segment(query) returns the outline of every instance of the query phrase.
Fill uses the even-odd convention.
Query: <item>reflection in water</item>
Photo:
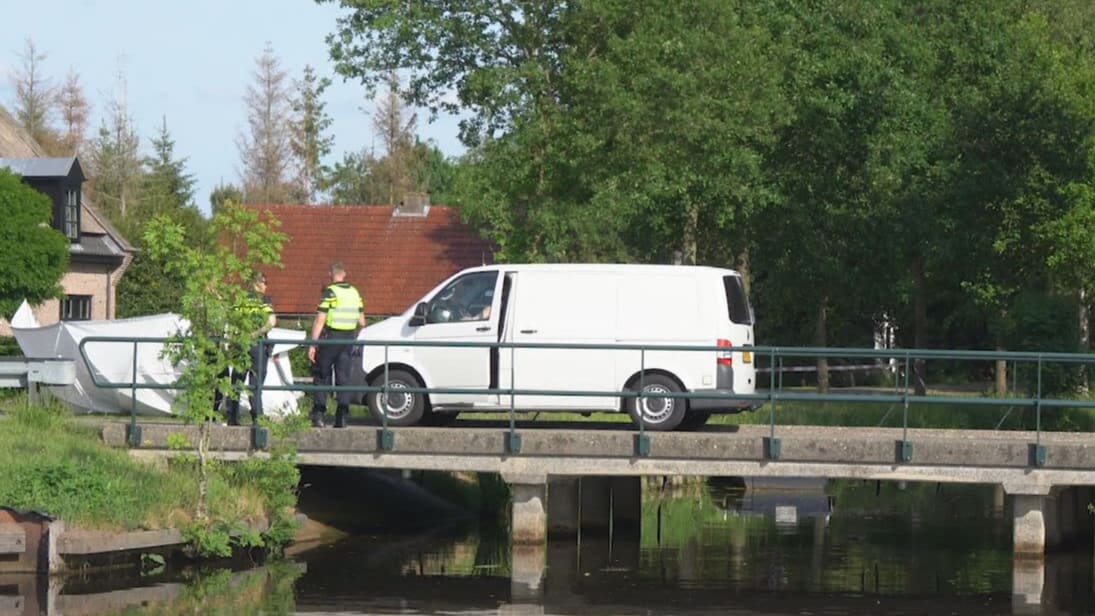
[[[716,478],[681,484],[650,480],[644,487],[641,527],[550,540],[545,552],[511,554],[504,528],[468,526],[406,535],[362,535],[290,556],[295,563],[247,571],[182,575],[174,573],[113,593],[134,593],[108,610],[96,583],[70,583],[45,604],[65,608],[33,614],[447,614],[923,614],[1089,614],[1093,605],[1091,553],[1086,546],[1073,553],[1051,554],[1042,569],[1013,573],[1008,516],[999,516],[992,489],[973,486],[855,482],[780,482]],[[1040,596],[1013,598],[1013,576],[1031,575],[1043,583]],[[0,578],[0,614],[31,614],[10,610],[11,584]]]

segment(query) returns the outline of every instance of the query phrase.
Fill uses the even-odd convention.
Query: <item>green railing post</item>
[[[1045,446],[1040,443],[1041,426],[1042,400],[1042,373],[1043,357],[1039,353],[1037,361],[1037,385],[1035,401],[1036,423],[1036,442],[1032,445],[1030,454],[1032,466],[1041,467],[1045,466],[1047,453]]]
[[[639,431],[635,439],[634,447],[636,456],[641,457],[649,456],[651,450],[651,446],[649,436],[645,432],[645,426],[643,400],[643,396],[645,388],[645,347],[640,347],[640,387],[635,402],[636,413],[639,419],[638,423]],[[674,404],[681,399],[674,399]]]
[[[781,440],[775,436],[775,423],[777,376],[778,372],[778,388],[782,390],[783,356],[779,355],[777,368],[775,349],[770,352],[770,376],[769,399],[770,404],[769,413],[769,420],[770,434],[764,442],[764,454],[767,459],[778,460],[781,454]]]
[[[131,376],[131,419],[127,433],[127,443],[132,447],[136,447],[140,446],[142,439],[141,428],[137,424],[136,416],[137,394],[137,377],[138,341],[133,341],[133,352]]]
[[[390,403],[388,398],[389,394],[389,346],[385,342],[384,349],[384,379],[382,392],[381,415],[382,426],[377,436],[378,440],[378,448],[383,451],[392,451],[394,448],[394,434],[389,429],[387,423],[387,413]],[[423,395],[425,394],[417,393],[413,395]]]
[[[898,442],[896,455],[898,462],[909,462],[912,458],[912,443],[907,439],[908,431],[909,399],[909,387],[910,373],[912,368],[911,355],[907,350],[905,356],[905,375],[903,393],[903,418],[902,439]]]
[[[506,437],[505,445],[506,453],[512,455],[520,453],[522,443],[520,434],[516,432],[515,421],[515,347],[511,346],[510,376],[511,378],[509,390],[510,394],[509,427]]]

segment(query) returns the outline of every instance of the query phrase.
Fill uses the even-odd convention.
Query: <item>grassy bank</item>
[[[45,512],[64,520],[69,527],[109,530],[186,528],[192,525],[198,490],[192,461],[185,458],[155,465],[134,460],[123,450],[103,446],[96,429],[74,420],[68,412],[53,406],[27,406],[25,401],[10,398],[4,401],[0,413],[0,496],[0,505]],[[277,476],[278,481],[268,482],[271,474],[265,467],[246,463],[217,467],[210,483],[210,519],[224,527],[268,522],[280,510],[293,503],[291,477]]]

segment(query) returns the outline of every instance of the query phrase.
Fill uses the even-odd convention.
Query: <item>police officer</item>
[[[228,369],[219,376],[229,376],[234,389],[246,379],[250,379],[251,418],[253,425],[263,413],[261,397],[257,395],[258,383],[265,379],[266,365],[270,354],[263,347],[266,343],[266,336],[271,329],[276,326],[276,317],[270,296],[266,295],[266,276],[260,272],[254,275],[251,282],[251,288],[243,302],[237,308],[254,327],[255,343],[249,348],[250,366],[248,370]],[[227,425],[232,426],[240,426],[239,409],[240,403],[238,395],[232,394],[225,401]],[[217,389],[214,398],[214,408],[219,407],[222,394]]]
[[[329,271],[332,283],[325,288],[317,309],[310,335],[311,339],[355,339],[359,328],[365,325],[363,302],[357,289],[345,281],[346,271],[342,263],[336,262],[331,264]],[[353,345],[310,345],[308,356],[313,365],[314,383],[319,386],[331,386],[332,369],[338,386],[349,385],[351,378],[352,357]],[[323,427],[323,417],[326,410],[327,392],[320,388],[315,394],[311,417],[312,427]],[[334,428],[346,427],[351,391],[339,391],[337,395],[337,405]]]

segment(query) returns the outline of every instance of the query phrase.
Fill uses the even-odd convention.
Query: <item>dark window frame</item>
[[[63,192],[65,201],[62,210],[63,215],[62,230],[71,241],[78,241],[80,228],[79,224],[80,210],[80,191],[77,189],[67,189]]]
[[[93,295],[66,295],[60,304],[60,321],[84,321],[91,320],[91,307]]]

